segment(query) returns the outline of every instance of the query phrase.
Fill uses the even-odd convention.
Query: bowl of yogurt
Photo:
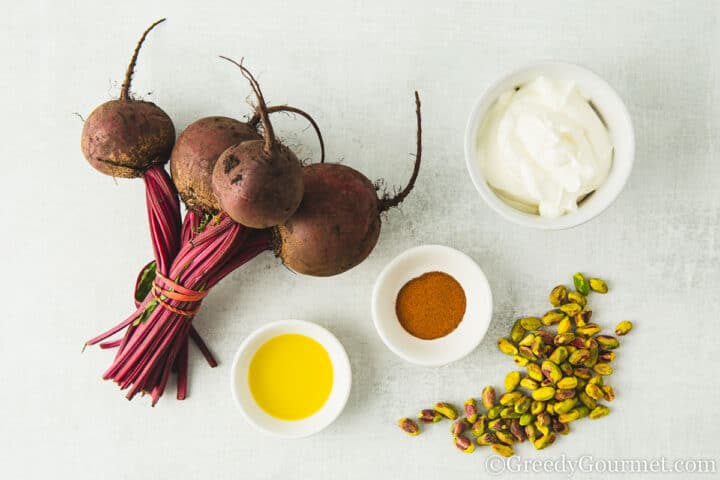
[[[473,183],[488,205],[507,219],[519,224],[544,229],[562,229],[577,226],[597,216],[615,200],[623,188],[632,170],[635,146],[634,131],[628,110],[615,90],[596,74],[581,66],[560,62],[540,62],[516,70],[494,82],[475,104],[468,122],[465,137],[466,164]]]

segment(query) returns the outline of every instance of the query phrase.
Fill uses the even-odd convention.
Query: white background
[[[396,429],[395,420],[441,399],[460,403],[489,383],[497,385],[514,365],[494,345],[519,315],[544,311],[548,290],[578,269],[607,278],[613,292],[595,302],[596,318],[606,328],[627,317],[637,324],[618,354],[613,413],[602,421],[573,424],[571,434],[539,454],[526,444],[516,450],[524,458],[594,455],[601,458],[719,458],[718,323],[720,258],[720,3],[712,1],[574,2],[547,1],[213,2],[49,2],[5,3],[0,21],[0,146],[1,290],[3,297],[0,337],[0,466],[3,478],[270,478],[282,474],[297,478],[484,478],[487,448],[465,457],[454,449],[445,423],[411,439]],[[392,185],[402,184],[409,175],[415,138],[412,91],[419,88],[423,98],[425,162],[415,191],[401,209],[388,213],[377,249],[363,265],[335,279],[314,279],[291,274],[268,254],[236,272],[210,294],[196,323],[222,364],[212,371],[193,350],[189,399],[174,401],[172,389],[154,410],[144,398],[128,403],[114,385],[99,380],[111,354],[94,349],[80,353],[82,342],[125,316],[131,308],[131,289],[138,268],[150,258],[142,181],[113,180],[92,170],[79,152],[81,121],[97,104],[116,96],[133,45],[145,26],[163,15],[169,20],[151,35],[138,64],[134,92],[163,106],[180,130],[196,118],[212,114],[246,116],[248,88],[236,70],[215,57],[220,54],[247,59],[272,103],[293,103],[314,114],[326,135],[328,155]],[[493,79],[520,64],[548,58],[578,62],[596,71],[619,90],[634,118],[637,137],[636,166],[625,190],[611,208],[590,223],[568,231],[538,232],[511,225],[484,206],[465,172],[462,149],[463,128],[473,101]],[[470,254],[486,272],[495,296],[495,316],[485,341],[467,358],[440,369],[408,365],[385,348],[373,328],[368,308],[372,284],[384,264],[406,248],[426,243],[444,243]],[[355,375],[347,410],[328,430],[305,440],[284,442],[255,433],[235,408],[228,388],[230,360],[243,337],[268,321],[293,317],[314,321],[332,330],[346,346]],[[280,133],[305,159],[317,156],[316,143],[301,120],[277,120]]]

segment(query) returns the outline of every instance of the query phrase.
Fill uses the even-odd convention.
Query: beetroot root
[[[175,129],[169,116],[154,103],[134,100],[130,96],[130,86],[138,54],[147,35],[151,30],[166,19],[161,19],[146,29],[137,44],[127,70],[119,99],[107,102],[97,107],[84,123],[81,140],[81,148],[85,157],[92,166],[102,173],[116,177],[132,178],[142,176],[143,172],[153,165],[165,163],[169,157],[175,140]]]
[[[188,208],[197,211],[215,213],[221,209],[212,188],[212,179],[213,169],[217,160],[224,151],[234,145],[250,140],[258,140],[262,138],[255,128],[248,124],[231,118],[219,116],[213,116],[199,119],[188,126],[180,135],[172,151],[170,162],[170,169],[172,177],[181,198]]]
[[[329,163],[309,165],[303,168],[305,192],[301,205],[289,220],[275,229],[276,253],[286,266],[299,273],[316,276],[330,276],[342,273],[361,263],[371,253],[377,242],[381,227],[381,213],[400,204],[413,189],[419,170],[421,159],[421,119],[419,94],[415,92],[417,127],[416,157],[413,173],[407,186],[394,196],[385,195],[378,199],[377,189],[365,175],[347,166]]]
[[[278,143],[273,146],[272,161],[265,153],[263,139],[245,142],[227,149],[221,156],[216,165],[213,174],[213,188],[222,208],[237,222],[253,228],[265,228],[277,225],[283,222],[295,212],[302,201],[304,188],[302,167],[294,153],[287,147]]]
[[[297,209],[303,196],[302,166],[294,153],[275,138],[273,127],[269,119],[268,109],[258,82],[244,66],[226,57],[221,57],[239,67],[243,75],[249,82],[258,101],[257,110],[263,126],[263,140],[251,140],[232,147],[225,151],[217,161],[213,173],[213,190],[221,207],[235,222],[254,228],[266,228],[277,225],[287,220]]]

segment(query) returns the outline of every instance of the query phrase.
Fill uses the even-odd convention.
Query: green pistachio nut
[[[531,402],[531,406],[530,411],[532,415],[537,415],[545,410],[546,406],[545,402],[543,401],[538,401],[536,400]]]
[[[416,436],[420,434],[420,430],[417,423],[411,419],[406,417],[401,419],[397,422],[398,426],[406,433],[412,436]]]
[[[444,402],[439,402],[435,404],[434,409],[442,415],[450,420],[454,420],[458,418],[457,410],[451,404]]]
[[[454,437],[454,443],[457,448],[464,453],[471,453],[475,451],[475,444],[467,437],[462,435]]]
[[[557,387],[560,389],[575,389],[577,386],[577,378],[573,376],[567,376],[569,377],[564,377],[557,382]]]
[[[618,348],[620,344],[619,340],[615,337],[607,335],[599,335],[595,337],[595,339],[600,347],[605,350],[610,350]]]
[[[504,383],[505,388],[508,392],[512,392],[517,388],[519,384],[521,379],[521,375],[519,371],[511,371],[506,375]]]
[[[600,375],[607,376],[612,375],[613,371],[613,369],[610,364],[606,363],[596,363],[598,364],[594,365],[593,370]]]
[[[522,339],[525,334],[525,330],[520,321],[521,320],[517,320],[511,329],[510,335],[512,342],[518,342]]]
[[[594,409],[597,405],[597,401],[585,392],[583,391],[578,394],[578,397],[583,405],[590,409]]]
[[[534,415],[530,413],[526,413],[521,416],[519,420],[518,420],[520,425],[524,427],[531,424],[535,419]]]
[[[615,334],[621,336],[625,335],[631,331],[633,326],[632,322],[628,320],[624,320],[624,321],[619,322],[615,328]]]
[[[495,453],[504,457],[511,457],[514,453],[512,446],[501,444],[496,443],[491,445],[491,447]]]
[[[562,364],[568,358],[569,354],[568,349],[564,346],[557,346],[553,351],[547,359],[558,365]]]
[[[495,433],[495,435],[498,440],[504,444],[509,446],[514,444],[516,440],[513,434],[509,431],[505,432],[506,431],[499,431]]]
[[[544,376],[540,366],[533,363],[531,363],[526,366],[527,373],[530,378],[536,381],[541,382],[544,378]]]
[[[517,355],[515,356],[514,357],[514,361],[517,365],[522,367],[526,366],[529,362],[529,360],[527,358]]]
[[[567,301],[568,295],[567,288],[563,285],[558,285],[552,289],[549,296],[549,300],[552,306],[557,307],[563,304]]]
[[[545,401],[549,400],[553,398],[555,394],[555,388],[549,386],[547,387],[542,387],[537,389],[532,392],[532,398],[537,401]]]
[[[554,404],[554,410],[556,414],[561,414],[566,413],[572,409],[577,403],[577,399],[573,398],[569,398],[558,402]]]
[[[485,446],[496,444],[498,441],[495,435],[491,432],[485,432],[477,438],[477,441],[478,445]]]
[[[593,409],[589,414],[589,418],[593,419],[597,419],[605,416],[609,414],[610,410],[607,406],[599,405]]]
[[[517,347],[513,344],[506,338],[501,338],[498,342],[498,347],[500,351],[508,355],[517,355],[518,351]]]
[[[564,312],[557,310],[552,310],[545,313],[541,319],[541,323],[547,326],[554,325],[560,322],[566,315]]]
[[[590,286],[588,281],[581,272],[576,272],[573,276],[573,282],[576,290],[580,293],[586,296],[590,293]]]
[[[520,323],[524,329],[529,331],[538,329],[541,324],[540,319],[536,317],[525,317],[520,319]]]
[[[545,378],[549,380],[554,384],[558,382],[563,376],[561,369],[556,364],[549,360],[546,360],[542,362],[541,370]]]
[[[497,405],[492,407],[487,411],[487,418],[491,420],[496,419],[500,417],[500,414],[504,407],[500,406],[501,405]]]
[[[599,293],[604,294],[608,292],[608,287],[605,281],[601,279],[597,278],[590,278],[588,282],[590,288],[595,292]]]
[[[471,398],[466,400],[463,405],[463,409],[467,418],[468,422],[473,423],[477,420],[478,415],[478,411],[477,406],[475,399]]]
[[[581,307],[585,307],[587,304],[587,300],[586,296],[576,291],[570,291],[567,296],[568,302],[575,303],[581,306]]]
[[[596,400],[604,399],[604,393],[602,389],[597,385],[593,383],[588,383],[585,388],[585,393],[593,399]]]
[[[585,325],[576,327],[575,332],[576,336],[589,337],[597,334],[601,331],[601,327],[595,323],[588,322]]]
[[[551,445],[555,440],[555,435],[553,432],[549,432],[533,442],[535,449],[541,450]]]
[[[418,417],[419,420],[424,423],[436,423],[442,420],[443,417],[437,412],[433,409],[424,409],[419,412]]]
[[[491,386],[486,386],[483,390],[481,396],[481,402],[486,409],[491,409],[495,405],[496,401],[496,396],[495,389]]]

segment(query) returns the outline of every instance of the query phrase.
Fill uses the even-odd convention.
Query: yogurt
[[[480,166],[487,182],[504,201],[521,210],[551,219],[577,210],[579,201],[598,188],[607,178],[612,164],[613,148],[607,128],[596,111],[573,82],[540,76],[532,81],[501,95],[488,112],[480,126],[477,143]]]

